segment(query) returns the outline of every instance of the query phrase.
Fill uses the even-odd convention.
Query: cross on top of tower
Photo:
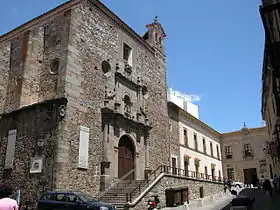
[[[154,23],[158,23],[158,16],[155,16],[154,21]]]

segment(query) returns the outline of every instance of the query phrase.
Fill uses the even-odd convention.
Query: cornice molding
[[[4,42],[8,41],[13,38],[16,37],[22,33],[35,27],[38,25],[42,24],[45,21],[47,21],[54,16],[55,16],[70,9],[75,6],[81,3],[86,0],[70,0],[72,1],[68,1],[52,9],[47,12],[40,15],[21,25],[6,33],[1,36],[0,37],[0,44]]]
[[[182,116],[186,117],[187,120],[194,125],[199,126],[201,129],[218,138],[219,140],[224,137],[231,136],[243,135],[243,128],[237,131],[232,132],[220,133],[214,129],[209,126],[205,123],[198,119],[193,116],[186,111],[181,108],[174,103],[169,101],[168,104],[168,108],[171,109],[175,109],[178,113],[178,117]],[[251,128],[247,128],[249,132],[249,136],[251,134],[262,133],[266,133],[266,126],[261,126],[263,127]],[[181,122],[179,119],[177,120]]]
[[[262,133],[266,133],[266,127],[259,127],[255,128],[248,128],[249,134],[249,135],[253,134]],[[243,135],[243,129],[240,130],[232,132],[224,133],[221,134],[221,138],[231,136]]]
[[[219,161],[222,161],[221,158],[219,158],[215,157],[203,152],[190,147],[183,144],[179,144],[179,146],[192,151],[205,156]],[[191,158],[193,157],[188,157]],[[198,157],[197,159],[199,159]]]
[[[187,120],[188,120],[193,124],[198,126],[203,130],[216,137],[219,139],[220,137],[220,133],[215,130],[209,126],[207,124],[196,118],[184,110],[180,108],[179,111],[179,116],[183,116],[187,118]]]
[[[57,15],[68,10],[81,3],[88,1],[93,5],[100,11],[102,12],[114,22],[123,30],[131,36],[154,55],[155,53],[155,49],[151,46],[138,34],[115,14],[101,2],[97,0],[70,0],[52,9],[45,13],[34,18],[27,22],[0,36],[0,44],[1,44],[10,40],[18,36],[26,31],[38,26],[39,25]]]

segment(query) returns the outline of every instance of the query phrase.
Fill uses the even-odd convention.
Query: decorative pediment
[[[189,155],[185,154],[184,153],[184,158],[185,160],[189,160],[191,157]]]

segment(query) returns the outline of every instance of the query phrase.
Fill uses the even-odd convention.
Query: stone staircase
[[[149,184],[143,180],[119,180],[119,182],[109,190],[102,195],[99,199],[100,200],[104,202],[108,203],[117,207],[118,210],[120,210],[124,209],[124,206],[127,202],[128,197],[127,196],[129,192],[130,194],[133,190],[135,192],[135,196],[138,192],[137,190],[134,190],[139,187],[141,187],[141,190],[144,186],[145,187]]]

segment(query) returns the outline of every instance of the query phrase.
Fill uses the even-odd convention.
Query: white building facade
[[[167,96],[168,100],[169,101],[175,104],[181,108],[182,109],[186,111],[198,119],[199,119],[199,107],[195,104],[190,102],[190,100],[195,100],[195,98],[193,98],[197,96],[188,95],[176,90],[169,88],[167,92]]]
[[[179,153],[178,157],[175,155],[171,155],[171,163],[172,167],[179,167],[183,171],[191,177],[204,179],[211,180],[220,180],[223,176],[221,156],[220,138],[220,134],[216,131],[174,103],[170,102],[168,103],[172,103],[172,107],[177,107],[177,120],[178,126],[175,128],[178,129],[179,136],[178,140],[179,149]]]

